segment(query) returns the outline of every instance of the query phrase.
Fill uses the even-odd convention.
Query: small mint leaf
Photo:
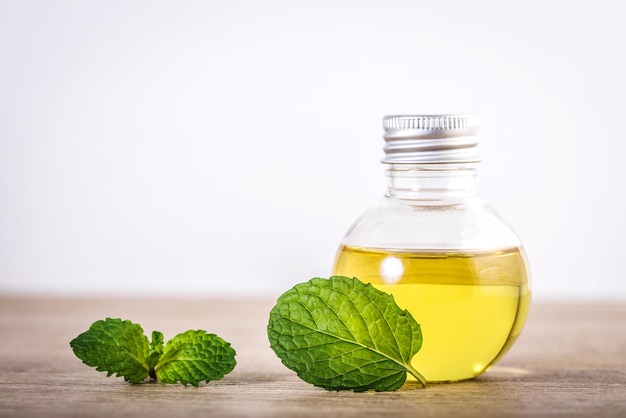
[[[209,334],[201,330],[191,330],[175,336],[166,344],[161,357],[156,366],[156,377],[164,383],[174,383],[179,382],[185,385],[190,384],[196,387],[203,381],[219,380],[232,371],[236,364],[235,357],[236,353],[230,344],[215,334]]]
[[[149,343],[140,325],[132,323],[131,321],[118,319],[106,318],[106,320],[100,320],[93,323],[89,329],[71,341],[70,345],[76,356],[90,367],[95,367],[97,371],[107,372],[107,376],[115,375],[121,376],[130,383],[140,383],[149,376],[149,368],[146,357],[148,352]]]
[[[149,370],[150,378],[154,380],[156,376],[154,371],[155,367],[163,352],[164,347],[164,343],[163,334],[158,331],[152,331],[152,341],[150,342],[147,359],[147,363]]]

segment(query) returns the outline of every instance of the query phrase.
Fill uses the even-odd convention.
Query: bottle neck
[[[386,171],[388,178],[388,191],[386,196],[393,199],[416,201],[424,204],[428,203],[437,204],[448,204],[457,203],[461,200],[472,197],[477,196],[477,191],[475,187],[475,163],[445,164],[431,163],[427,164],[387,164]]]

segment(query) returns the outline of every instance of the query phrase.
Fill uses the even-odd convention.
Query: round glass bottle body
[[[512,230],[478,197],[474,186],[475,172],[473,163],[449,164],[431,164],[388,164],[389,191],[380,204],[364,213],[349,230],[342,241],[334,263],[333,274],[357,278],[393,295],[399,306],[409,310],[421,327],[423,336],[422,347],[412,360],[412,365],[430,382],[456,381],[472,378],[485,371],[505,354],[520,334],[528,312],[530,301],[530,286],[526,258],[519,240]]]

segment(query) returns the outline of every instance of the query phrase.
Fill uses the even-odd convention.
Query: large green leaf
[[[268,332],[271,347],[286,366],[296,372],[305,381],[329,390],[380,391],[389,391],[398,389],[405,383],[408,371],[424,384],[425,380],[410,364],[411,358],[421,349],[422,337],[420,327],[408,311],[399,309],[392,296],[354,278],[336,276],[329,279],[315,278],[308,282],[299,284],[281,296],[270,313]]]

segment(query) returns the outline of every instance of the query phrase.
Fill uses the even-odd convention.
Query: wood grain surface
[[[394,393],[375,393],[329,392],[305,383],[283,366],[269,347],[266,335],[268,313],[274,302],[270,300],[139,300],[119,299],[99,300],[25,299],[0,297],[0,417],[210,417],[362,417],[371,416],[408,417],[501,417],[505,416],[626,417],[626,303],[573,304],[533,304],[524,333],[509,354],[494,368],[474,380],[457,383],[429,385],[425,388],[409,383]],[[147,334],[155,329],[162,331],[166,340],[187,329],[202,329],[218,334],[230,342],[237,351],[237,368],[222,380],[197,387],[151,383],[131,385],[86,366],[74,356],[69,346],[69,340],[87,329],[92,322],[107,317],[121,317],[141,324]]]

